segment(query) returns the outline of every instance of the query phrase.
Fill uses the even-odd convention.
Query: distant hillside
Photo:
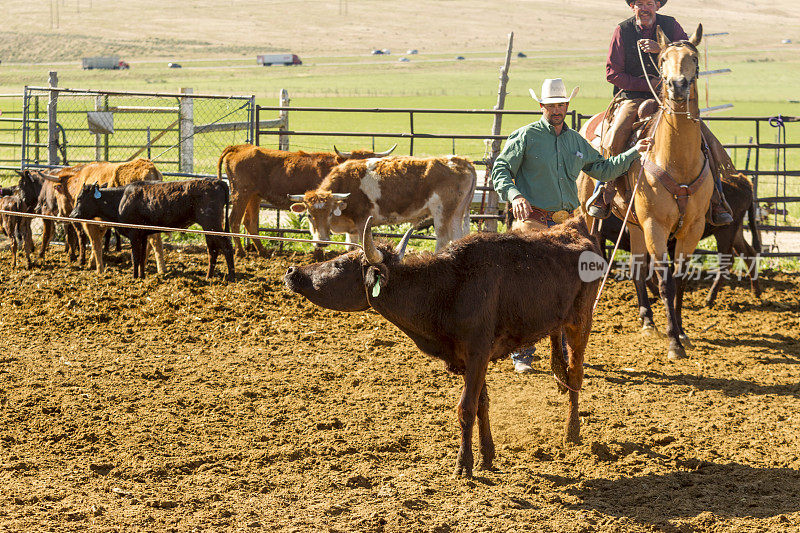
[[[184,40],[152,36],[142,39],[119,39],[111,37],[102,40],[86,35],[63,35],[44,33],[30,33],[0,32],[0,60],[7,62],[38,62],[78,60],[84,56],[120,55],[126,58],[137,57],[174,57],[177,53],[181,58],[190,55],[251,55],[270,50],[266,47],[244,46],[217,44],[200,40]]]
[[[87,55],[117,52],[129,59],[148,57],[251,55],[256,51],[289,50],[302,54],[325,54],[362,53],[373,48],[388,48],[398,52],[412,47],[424,51],[448,51],[503,50],[508,32],[514,31],[518,50],[566,48],[572,50],[605,48],[614,25],[632,14],[623,0],[522,0],[501,2],[489,0],[407,0],[399,3],[376,0],[186,0],[2,0],[3,24],[0,36],[0,59],[7,61],[49,61],[70,60]],[[708,32],[730,31],[721,46],[762,48],[780,46],[782,38],[800,42],[800,3],[787,0],[774,0],[766,4],[745,0],[670,0],[662,12],[677,17],[690,34],[700,21]]]

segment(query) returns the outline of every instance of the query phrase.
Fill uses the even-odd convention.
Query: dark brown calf
[[[583,362],[592,320],[592,305],[600,280],[583,282],[578,267],[588,256],[596,258],[600,250],[581,219],[573,218],[563,224],[542,232],[493,234],[476,233],[453,242],[440,253],[403,257],[409,232],[394,251],[387,243],[374,246],[369,221],[363,237],[365,252],[354,251],[325,262],[290,268],[284,277],[285,285],[321,307],[344,311],[359,311],[372,307],[411,338],[421,351],[444,361],[449,371],[464,376],[464,386],[457,410],[462,434],[455,475],[471,476],[474,462],[471,443],[474,423],[477,416],[483,468],[490,468],[495,454],[488,416],[489,402],[485,379],[488,362],[507,358],[509,352],[549,336],[552,348],[551,367],[561,384],[561,393],[569,391],[569,412],[565,436],[571,443],[579,440],[578,400],[583,378]],[[568,347],[568,362],[563,359],[561,345],[562,327],[566,335]]]
[[[27,262],[27,269],[32,266],[30,255],[33,251],[33,245],[31,229],[31,219],[27,217],[21,217],[3,213],[0,217],[0,225],[5,233],[10,239],[12,258],[12,269],[16,269],[17,263],[17,254],[18,246],[22,246]],[[33,177],[29,171],[23,171],[18,185],[10,195],[0,197],[0,210],[24,213],[33,213],[42,183]]]
[[[70,216],[85,219],[99,218],[106,221],[142,225],[185,228],[197,222],[204,230],[211,231],[229,231],[227,212],[228,188],[224,181],[215,178],[171,182],[153,181],[141,181],[132,183],[124,187],[100,188],[96,184],[84,185]],[[119,232],[130,239],[134,276],[144,278],[148,235],[160,232],[146,229],[119,228]],[[227,280],[232,281],[235,277],[233,258],[233,249],[230,239],[224,236],[206,235],[209,261],[207,275],[209,279],[213,276],[219,252],[224,255],[227,263]]]

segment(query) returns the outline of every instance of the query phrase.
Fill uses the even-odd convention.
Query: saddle
[[[637,109],[637,119],[633,124],[631,132],[624,146],[625,150],[632,148],[640,138],[647,137],[653,125],[653,119],[658,109],[658,105],[654,99],[649,99],[642,102]],[[615,186],[604,188],[605,202],[611,205],[612,212],[619,218],[623,220],[633,192],[629,189],[626,178],[627,172],[613,180]],[[614,120],[614,115],[623,99],[617,97],[612,103],[609,114],[604,124],[600,123],[601,127],[608,129]],[[633,208],[628,219],[635,225],[640,225],[635,210]],[[601,152],[606,157],[612,155],[605,149]]]

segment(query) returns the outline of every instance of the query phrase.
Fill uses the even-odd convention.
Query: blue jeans
[[[533,355],[535,354],[535,346],[531,346],[531,347],[519,350],[510,354],[511,359],[513,363],[519,362],[523,362],[530,365],[533,359]],[[567,344],[565,336],[562,331],[561,341],[562,339],[562,350],[565,360],[568,355]]]

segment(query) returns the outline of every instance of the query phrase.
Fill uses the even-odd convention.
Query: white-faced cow
[[[223,167],[229,181],[231,189],[230,225],[234,233],[238,233],[243,220],[247,232],[254,235],[258,234],[258,215],[261,201],[265,200],[278,209],[288,209],[291,203],[286,196],[296,194],[302,194],[317,187],[333,167],[350,159],[361,159],[387,156],[395,149],[396,144],[387,151],[378,153],[365,150],[358,150],[351,152],[341,152],[334,147],[335,153],[327,152],[290,152],[259,147],[247,144],[226,147],[218,159],[218,178],[222,178]],[[244,256],[244,250],[238,237],[234,241],[238,256]],[[254,244],[260,254],[264,254],[264,249],[259,240],[253,240]]]
[[[592,306],[600,279],[584,283],[579,273],[581,260],[600,252],[597,242],[589,233],[582,219],[572,218],[561,225],[539,232],[475,233],[452,243],[442,253],[403,257],[410,230],[395,251],[386,243],[374,245],[369,225],[364,235],[364,251],[352,251],[325,262],[289,268],[284,278],[286,286],[324,308],[343,311],[361,311],[371,307],[409,336],[421,351],[444,361],[449,371],[464,376],[464,387],[458,407],[461,441],[455,473],[471,476],[473,467],[472,438],[473,426],[477,415],[483,468],[491,467],[495,452],[488,418],[489,402],[485,378],[489,361],[507,358],[509,352],[548,336],[552,344],[551,365],[562,392],[569,391],[569,413],[566,428],[567,441],[579,440],[578,400],[583,378],[583,360],[592,321]],[[568,343],[568,361],[564,360],[561,345],[562,328]]]
[[[77,172],[61,172],[56,175],[47,178],[54,182],[59,216],[68,216],[74,207],[75,199],[81,192],[84,186],[88,184],[95,184],[111,186],[123,186],[133,182],[147,180],[162,180],[162,175],[150,160],[139,158],[131,161],[119,163],[101,162],[90,163],[76,168]],[[98,273],[102,273],[104,269],[102,250],[102,242],[107,228],[101,226],[84,224],[83,229],[90,239],[92,246],[92,259]],[[164,268],[163,251],[160,233],[152,236],[151,241],[155,254],[158,272],[163,274]],[[79,245],[82,265],[84,262],[84,247],[82,241]]]
[[[294,195],[289,198],[297,202],[291,206],[294,212],[308,211],[313,238],[317,240],[328,240],[331,233],[347,233],[347,242],[356,242],[364,230],[367,219],[372,216],[374,225],[410,222],[416,223],[432,217],[436,236],[436,251],[440,250],[449,242],[467,235],[470,230],[469,210],[477,179],[475,168],[466,158],[454,156],[422,158],[407,156],[348,161],[333,168],[317,189],[308,191],[303,195]]]
[[[134,182],[124,187],[100,188],[97,184],[85,185],[76,200],[75,208],[69,215],[74,218],[91,219],[98,218],[105,221],[150,226],[185,228],[196,222],[206,231],[221,231],[229,232],[227,205],[229,197],[227,184],[221,180],[214,178],[167,182],[155,181]],[[119,228],[119,232],[130,239],[134,278],[145,276],[147,237],[159,231],[141,228]],[[208,258],[207,279],[213,276],[218,255],[222,252],[227,262],[227,281],[234,281],[233,247],[228,236],[206,235]]]

